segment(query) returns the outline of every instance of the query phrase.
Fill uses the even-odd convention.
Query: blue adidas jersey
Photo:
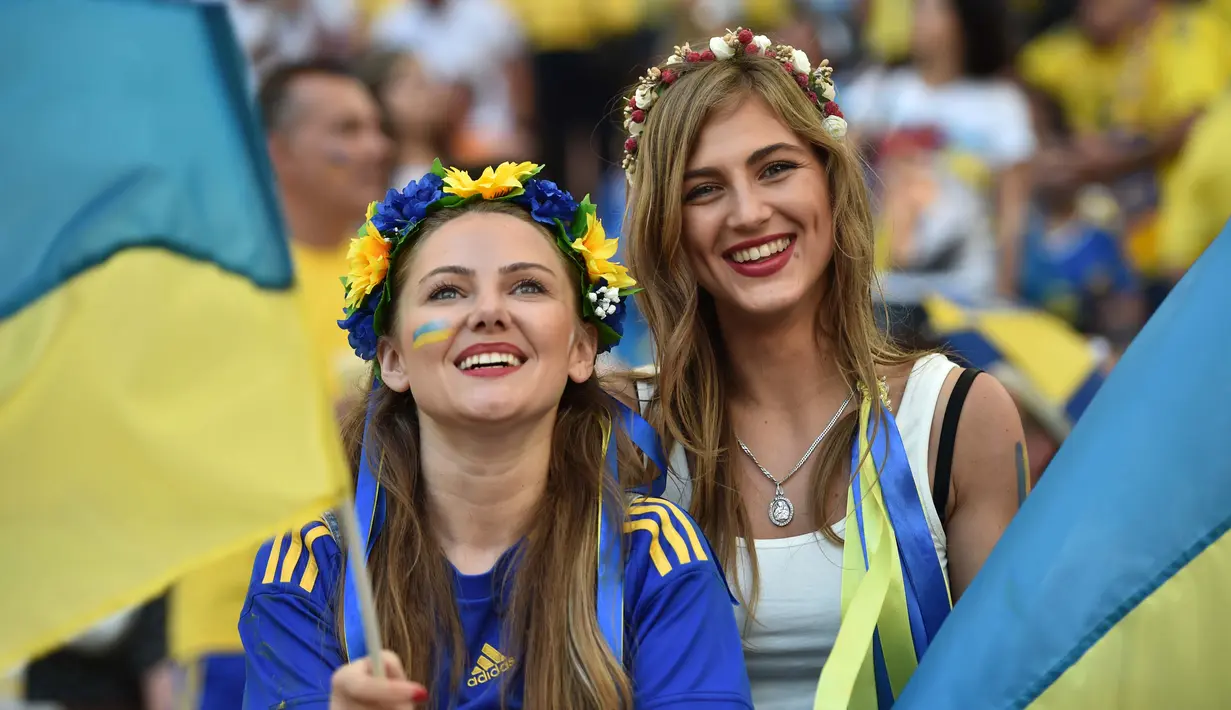
[[[688,515],[667,500],[640,497],[628,508],[624,601],[626,631],[625,662],[634,688],[636,708],[647,710],[674,708],[751,709],[750,690],[731,598],[706,539]],[[239,625],[246,656],[245,710],[280,708],[327,709],[332,672],[347,661],[335,629],[344,556],[325,523],[317,521],[267,542],[258,555]],[[493,592],[493,579],[499,579],[513,556],[507,553],[490,572],[474,576],[457,574],[458,606],[467,647],[468,673],[451,699],[437,692],[439,709],[481,710],[502,708],[501,694],[509,695],[502,706],[514,710],[522,707],[519,674],[500,679],[516,669],[519,659],[508,656],[500,649],[501,625]],[[437,689],[449,687],[448,673],[426,684]]]

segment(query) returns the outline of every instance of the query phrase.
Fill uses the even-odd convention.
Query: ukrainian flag
[[[1231,569],[1231,461],[1226,445],[1231,428],[1231,381],[1226,372],[1231,347],[1231,292],[1225,275],[1231,272],[1231,228],[1229,224],[1176,288],[1127,351],[943,627],[899,701],[899,708],[932,710],[1014,708],[1073,710],[1095,709],[1225,708],[1231,695],[1231,606],[1226,602]]]
[[[1086,340],[1061,319],[1042,311],[1013,307],[964,308],[940,296],[931,296],[924,303],[930,330],[961,360],[996,377],[1059,443],[1064,441],[1105,380],[1104,360]]]
[[[246,99],[245,72],[223,6],[148,0],[6,0],[0,6],[0,187],[0,469],[0,568],[0,670],[61,642],[109,613],[159,592],[186,570],[240,549],[338,502],[346,487],[343,461],[321,374],[313,369],[260,132]]]

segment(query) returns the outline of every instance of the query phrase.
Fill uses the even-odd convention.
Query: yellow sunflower
[[[505,195],[513,190],[522,187],[521,179],[536,172],[539,166],[530,162],[515,163],[505,162],[494,168],[486,167],[478,179],[473,179],[464,171],[457,168],[448,168],[443,181],[445,185],[443,192],[465,198],[475,195],[480,195],[485,199],[494,199]]]
[[[583,255],[590,281],[596,284],[601,277],[607,281],[607,285],[619,289],[630,288],[636,285],[635,280],[629,275],[626,267],[609,261],[615,256],[619,240],[606,238],[605,230],[600,220],[593,213],[587,213],[587,232],[572,242],[571,246],[574,250]]]
[[[364,297],[369,294],[385,280],[388,270],[391,245],[379,232],[370,220],[365,225],[360,235],[352,239],[347,256],[349,262],[348,287],[345,303],[346,308],[356,308]]]

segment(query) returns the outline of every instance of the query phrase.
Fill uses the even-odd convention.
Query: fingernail
[[[413,702],[420,703],[424,702],[428,700],[428,693],[424,688],[419,688],[412,691],[411,699]]]

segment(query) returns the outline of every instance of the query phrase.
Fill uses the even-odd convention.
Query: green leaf
[[[442,178],[446,177],[446,171],[438,157],[434,159],[430,172],[435,175]]]
[[[586,195],[578,206],[573,219],[571,229],[571,237],[574,239],[585,236],[588,226],[587,215],[597,215],[597,207],[589,202],[589,195]]]
[[[634,295],[645,290],[641,287],[633,287],[631,288],[627,288],[619,289],[618,292],[619,297],[623,298]]]
[[[536,166],[528,173],[520,179],[523,184],[530,179],[534,177],[541,172],[544,166],[541,164],[536,164]]]

